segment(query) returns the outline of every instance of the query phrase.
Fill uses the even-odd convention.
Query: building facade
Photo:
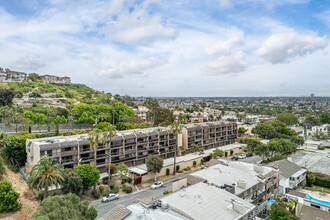
[[[22,82],[27,80],[27,74],[22,72],[10,71],[12,72],[0,72],[0,81],[5,82]]]
[[[71,82],[71,81],[70,77],[64,76],[65,77],[60,77],[52,75],[43,75],[41,76],[40,76],[43,81],[47,83],[59,83],[70,84]]]
[[[66,168],[73,168],[80,164],[88,164],[95,165],[102,172],[106,171],[110,156],[111,154],[111,163],[117,164],[122,163],[132,166],[145,163],[145,158],[151,155],[157,155],[164,159],[170,157],[174,157],[175,148],[177,148],[177,135],[173,134],[169,128],[158,127],[156,128],[124,131],[118,132],[115,138],[108,140],[105,144],[101,144],[94,150],[90,145],[88,141],[88,134],[83,135],[65,136],[27,140],[26,143],[27,159],[26,168],[27,172],[42,158],[40,157],[47,155],[61,163]],[[96,161],[94,156],[96,152]]]
[[[204,148],[205,150],[226,145],[235,143],[236,138],[238,137],[237,128],[237,124],[230,122],[207,122],[205,123],[199,123],[184,125],[182,125],[183,148],[179,150],[181,151],[185,150],[188,153],[192,152],[191,150],[194,145],[197,145]]]

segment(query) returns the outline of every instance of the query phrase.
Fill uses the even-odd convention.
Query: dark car
[[[238,157],[232,157],[231,160],[233,160],[237,161],[238,159]]]
[[[248,153],[247,152],[246,157],[252,157],[253,155],[253,153]]]

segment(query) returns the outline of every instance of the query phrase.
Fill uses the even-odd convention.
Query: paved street
[[[170,180],[164,182],[164,186],[161,188],[153,190],[149,188],[130,194],[126,194],[120,197],[119,200],[112,201],[108,203],[102,203],[101,199],[92,202],[91,205],[97,209],[98,213],[98,218],[102,217],[105,214],[117,205],[122,204],[126,206],[131,205],[136,199],[141,198],[151,198],[156,199],[162,196],[164,191],[167,190],[171,191],[172,189],[172,182],[187,177],[187,173],[176,177]]]
[[[249,163],[257,163],[263,160],[262,159],[262,158],[256,155],[251,156],[253,157],[248,157],[244,159],[239,159],[239,161],[241,161]]]

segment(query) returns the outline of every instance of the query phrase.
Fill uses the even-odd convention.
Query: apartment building
[[[143,106],[138,106],[137,109],[134,109],[135,114],[141,118],[146,122],[147,122],[147,114],[149,110],[147,107]]]
[[[285,194],[289,192],[290,190],[305,186],[306,184],[306,178],[307,170],[286,159],[283,160],[277,161],[276,161],[269,164],[271,166],[278,166],[279,170],[280,180],[280,192],[281,194]]]
[[[194,124],[182,125],[182,136],[183,146],[180,151],[184,150],[190,154],[192,146],[197,145],[204,148],[205,150],[226,145],[235,143],[235,141],[238,135],[237,130],[237,124],[230,122],[207,122],[205,123],[198,123]]]
[[[7,82],[19,82],[26,81],[27,79],[27,74],[22,72],[10,71],[12,72],[0,72],[0,81]]]
[[[61,83],[70,84],[71,82],[71,81],[70,77],[64,76],[65,77],[60,77],[52,75],[43,75],[41,76],[40,76],[43,81],[47,83]]]

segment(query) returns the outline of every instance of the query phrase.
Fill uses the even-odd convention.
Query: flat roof
[[[142,175],[148,173],[147,171],[136,167],[132,167],[134,168],[129,168],[129,171],[137,174]]]
[[[255,207],[254,205],[230,193],[223,189],[210,185],[206,183],[201,182],[196,184],[162,198],[162,202],[166,202],[170,207],[188,216],[192,219],[199,220],[212,220],[216,219],[227,220],[238,219],[253,210]],[[245,209],[244,214],[241,213],[233,209],[232,201],[235,201],[241,204]]]
[[[259,184],[258,177],[259,174],[266,175],[271,172],[273,168],[263,167],[263,172],[257,173],[259,172],[254,171],[254,164],[251,164],[238,161],[224,161],[228,166],[220,164],[215,165],[206,169],[201,170],[197,172],[191,174],[191,175],[199,177],[209,181],[219,186],[225,185],[234,185],[235,189],[235,194],[237,195],[258,184]],[[240,180],[246,181],[246,185],[245,189],[238,187],[236,183]]]

